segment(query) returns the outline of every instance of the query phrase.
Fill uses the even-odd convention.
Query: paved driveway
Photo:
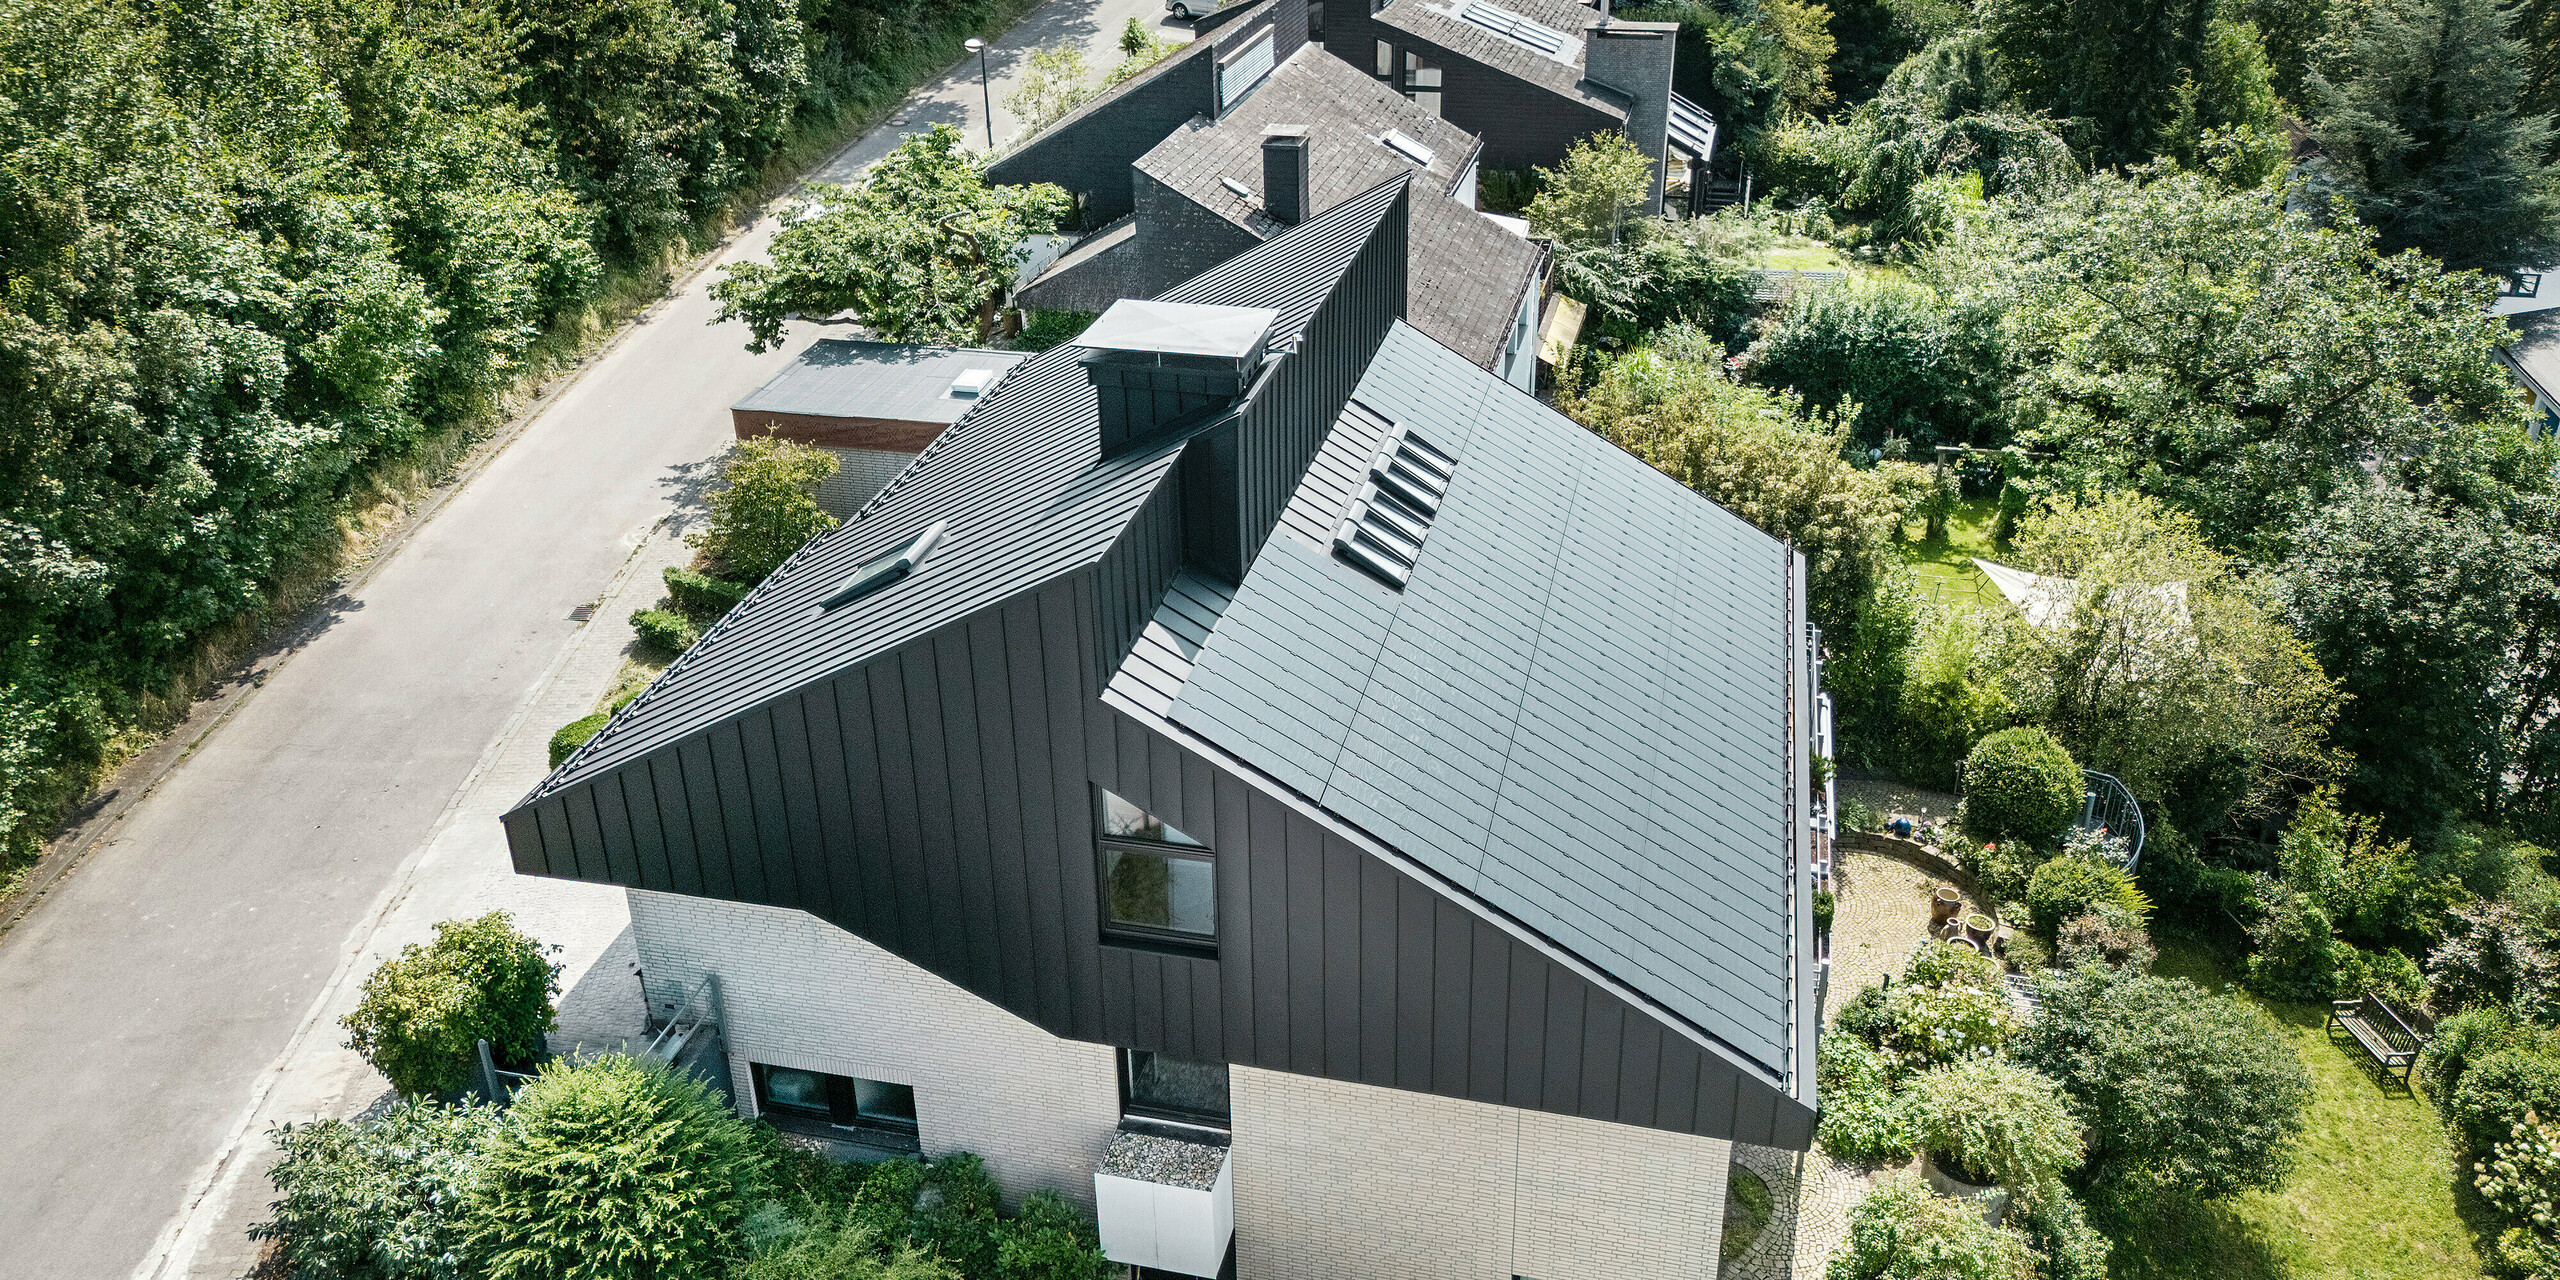
[[[390,883],[577,629],[569,611],[596,598],[656,522],[697,488],[730,434],[726,407],[790,358],[791,351],[749,356],[737,330],[708,328],[707,271],[644,317],[436,515],[263,673],[263,684],[0,944],[0,1058],[18,1064],[0,1123],[0,1277],[119,1277],[133,1273],[248,1108],[252,1083],[275,1061]],[[1056,0],[1006,36],[988,60],[999,100],[1029,50],[1067,38],[1086,42],[1101,68],[1127,15],[1160,22],[1155,0]],[[894,132],[949,118],[983,139],[976,66],[922,91],[892,122],[829,164],[837,178],[894,145]],[[746,232],[724,257],[762,256],[771,225]],[[795,326],[792,352],[818,334]]]

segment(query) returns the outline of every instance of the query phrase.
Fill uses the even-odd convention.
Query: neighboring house
[[[1011,1198],[1048,1186],[1096,1210],[1107,1254],[1164,1272],[1270,1278],[1653,1280],[1716,1275],[1730,1141],[1807,1149],[1815,1127],[1812,752],[1818,694],[1801,556],[1404,324],[1410,175],[1368,191],[1152,301],[1119,303],[1078,341],[1027,360],[850,523],[811,542],[503,820],[519,872],[629,885],[633,936],[654,1009],[713,986],[737,1097],[780,1122],[925,1152],[978,1151]]]
[[[2498,353],[2520,385],[2532,396],[2538,420],[2533,429],[2538,437],[2560,436],[2560,307],[2508,315],[2508,324],[2516,333],[2512,343]]]
[[[1462,356],[1525,389],[1535,389],[1535,334],[1547,260],[1542,247],[1473,208],[1478,141],[1309,45],[1288,57],[1249,95],[1216,116],[1203,112],[1178,125],[1131,165],[1136,212],[1081,242],[1015,295],[1022,307],[1100,312],[1122,298],[1148,299],[1395,175],[1412,173],[1409,322]]]
[[[1656,163],[1648,210],[1660,212],[1668,184],[1682,207],[1704,187],[1704,167],[1712,156],[1717,126],[1709,112],[1672,91],[1677,23],[1622,22],[1572,0],[1393,0],[1376,8],[1350,0],[1327,10],[1324,46],[1336,56],[1484,140],[1484,164],[1509,171],[1558,164],[1575,141],[1599,132],[1622,132]]]
[[[838,470],[818,491],[820,505],[840,519],[854,514],[948,427],[997,386],[1028,353],[822,338],[759,388],[732,407],[733,431],[741,441],[769,434],[827,449],[838,460]]]

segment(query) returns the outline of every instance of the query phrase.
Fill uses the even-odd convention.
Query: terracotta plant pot
[[[1987,947],[1996,929],[1996,923],[1986,915],[1978,913],[1966,915],[1964,922],[1964,929],[1967,938],[1979,948]]]
[[[1931,931],[1943,928],[1960,910],[1962,901],[1960,893],[1952,887],[1940,886],[1933,895],[1931,902]]]

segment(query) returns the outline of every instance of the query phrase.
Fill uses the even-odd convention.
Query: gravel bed
[[[1116,1135],[1097,1171],[1103,1174],[1194,1190],[1208,1190],[1214,1186],[1229,1149],[1223,1146],[1140,1133],[1124,1131]]]

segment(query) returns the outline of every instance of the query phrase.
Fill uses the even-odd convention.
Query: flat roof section
[[[1077,347],[1242,359],[1259,349],[1279,312],[1272,308],[1122,299],[1114,304],[1071,344]]]
[[[956,421],[1031,353],[822,338],[759,388],[733,406],[733,413],[896,420],[948,424]],[[973,380],[981,387],[974,395],[966,390]],[[971,380],[973,372],[988,376]]]

